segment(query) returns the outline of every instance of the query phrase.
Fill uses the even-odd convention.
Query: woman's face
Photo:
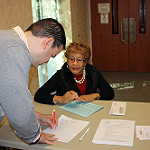
[[[86,64],[85,59],[83,54],[79,53],[72,53],[74,52],[70,53],[68,57],[67,58],[67,63],[70,71],[75,75],[79,75],[83,73],[83,69]]]

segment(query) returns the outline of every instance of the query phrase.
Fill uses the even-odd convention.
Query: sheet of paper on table
[[[134,137],[134,133],[135,121],[126,120],[108,119],[102,119],[99,125],[95,135],[92,141],[93,143],[100,144],[116,145],[127,146],[133,146]]]
[[[126,109],[126,102],[123,102],[113,101],[111,106],[110,113],[108,114],[113,115],[125,115]]]
[[[73,113],[78,115],[82,117],[87,117],[92,114],[103,108],[105,106],[101,106],[94,104],[93,104],[89,102],[83,102],[73,101],[60,107],[59,108]]]
[[[56,128],[54,130],[49,128],[49,127],[43,131],[43,132],[51,134],[55,134],[55,137],[58,138],[58,142],[59,141],[67,143],[72,140],[75,136],[85,128],[89,123],[88,121],[79,120],[70,118],[64,115],[61,115],[58,120],[58,124]]]
[[[136,134],[140,141],[141,140],[150,140],[150,126],[136,126]]]

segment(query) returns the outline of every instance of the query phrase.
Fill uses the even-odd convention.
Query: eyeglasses
[[[67,58],[67,59],[70,63],[74,63],[76,59],[77,64],[78,63],[82,63],[86,60],[72,58]]]

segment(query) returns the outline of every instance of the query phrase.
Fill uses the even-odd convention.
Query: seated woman
[[[67,59],[67,62],[63,65],[61,69],[56,72],[42,87],[37,90],[34,97],[35,101],[46,104],[66,103],[67,100],[71,100],[84,101],[82,102],[88,101],[92,101],[96,99],[105,100],[110,100],[114,98],[114,92],[112,88],[109,84],[103,77],[100,73],[94,66],[89,64],[88,62],[90,58],[91,54],[90,48],[89,47],[86,43],[80,42],[73,42],[67,47],[65,55]]]

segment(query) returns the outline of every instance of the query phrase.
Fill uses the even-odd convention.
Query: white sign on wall
[[[101,24],[108,24],[109,20],[108,22],[108,14],[100,14],[100,20]]]
[[[110,3],[99,3],[98,6],[98,13],[103,13],[105,14],[108,13],[106,14],[110,13]]]
[[[107,13],[110,13],[110,3],[99,3],[98,6],[98,13],[100,13],[100,23],[103,24],[108,24],[109,22],[109,14]]]

